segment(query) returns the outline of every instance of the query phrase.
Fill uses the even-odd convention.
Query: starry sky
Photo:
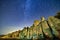
[[[34,20],[41,20],[39,19],[43,16],[46,18],[48,18],[48,16],[52,16],[55,15],[59,10],[60,12],[60,0],[0,0],[0,36],[2,34],[6,34],[12,32],[23,28],[24,27],[31,26],[33,24]]]

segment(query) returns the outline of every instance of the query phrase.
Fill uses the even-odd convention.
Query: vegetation
[[[60,12],[58,12],[55,16],[55,17],[60,19]]]

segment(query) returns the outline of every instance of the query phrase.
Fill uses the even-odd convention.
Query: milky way
[[[33,1],[29,0],[27,0],[25,1],[24,10],[24,19],[25,23],[28,23],[25,21],[28,21],[31,16],[30,12],[31,6],[31,2]],[[25,24],[25,25],[26,25],[27,24]]]
[[[31,3],[33,1],[29,0],[26,0],[25,4],[25,8],[24,12],[25,18],[29,17],[30,16],[29,11],[30,13]]]

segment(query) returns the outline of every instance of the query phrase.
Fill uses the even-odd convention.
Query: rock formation
[[[33,24],[30,28],[28,27],[24,27],[24,29],[22,30],[17,31],[10,34],[6,35],[3,37],[1,38],[13,38],[26,39],[42,39],[51,38],[53,40],[53,39],[58,37],[59,39],[59,31],[57,30],[60,30],[60,19],[53,17],[55,16],[50,16],[50,18],[49,16],[47,20],[43,17],[42,16],[41,20],[35,20]]]
[[[33,25],[36,26],[41,22],[39,20],[35,20]]]

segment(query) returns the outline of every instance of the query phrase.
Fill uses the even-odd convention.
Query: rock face
[[[34,26],[36,26],[41,22],[39,20],[35,20],[34,22]]]
[[[54,37],[59,37],[59,32],[58,31],[60,28],[60,19],[56,18],[52,16],[50,18],[49,16],[47,20],[43,17],[42,16],[41,20],[35,20],[33,24],[30,28],[28,27],[26,27],[22,30],[14,32],[3,37],[1,38],[13,38],[26,39],[38,39],[51,38],[53,40]]]
[[[45,21],[45,18],[43,17],[41,17],[41,21]]]

